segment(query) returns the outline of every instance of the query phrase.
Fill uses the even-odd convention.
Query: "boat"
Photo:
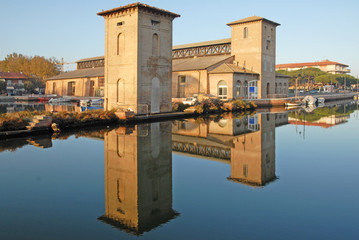
[[[96,106],[102,106],[104,102],[104,100],[102,99],[83,99],[85,100],[80,100],[80,105],[81,107]]]
[[[295,107],[303,105],[302,104],[302,102],[286,102],[285,105],[287,107]]]
[[[58,103],[71,102],[71,99],[67,98],[52,98],[47,102],[52,103]]]
[[[40,97],[37,99],[41,102],[47,102],[52,98],[48,97]]]
[[[308,106],[311,105],[315,105],[317,102],[317,98],[314,97],[310,95],[309,95],[305,97],[304,98],[302,101],[302,103]]]
[[[321,97],[319,97],[318,99],[317,97],[318,104],[323,103],[325,102],[325,98]]]

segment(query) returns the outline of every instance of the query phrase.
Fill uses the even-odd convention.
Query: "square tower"
[[[179,17],[179,15],[171,12],[139,3],[135,3],[98,13],[105,18],[105,109],[110,110],[115,108],[128,109],[133,110],[137,114],[168,112],[172,111],[171,101],[172,48],[172,22],[174,18]]]
[[[258,98],[266,98],[274,94],[275,84],[275,74],[276,44],[276,28],[279,24],[261,17],[253,16],[226,24],[231,27],[232,34],[231,43],[231,52],[237,62],[244,67],[260,74],[260,77],[258,83]]]
[[[157,122],[155,123],[138,125],[132,128],[121,127],[106,133],[104,137],[105,147],[105,214],[98,219],[102,221],[122,230],[136,235],[140,235],[144,232],[149,231],[166,222],[176,217],[179,214],[172,209],[172,203],[172,122]]]

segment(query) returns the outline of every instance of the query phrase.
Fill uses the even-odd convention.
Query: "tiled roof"
[[[12,79],[27,80],[28,78],[25,74],[21,73],[5,72],[0,72],[0,78],[3,79],[7,79],[11,80]]]
[[[229,26],[232,25],[245,23],[257,21],[265,21],[273,24],[277,26],[281,25],[277,23],[262,17],[256,16],[250,16],[252,17],[248,17],[243,19],[228,23],[227,25]]]
[[[317,66],[334,65],[339,65],[347,67],[349,67],[350,66],[341,63],[325,60],[326,61],[314,62],[296,63],[282,64],[278,64],[277,63],[276,68],[297,68],[304,67]]]
[[[46,79],[46,81],[51,80],[71,79],[78,78],[97,77],[103,77],[104,75],[104,67],[99,67],[97,68],[93,68],[83,69],[67,72],[61,74],[50,78]]]
[[[123,10],[134,8],[147,9],[155,12],[160,14],[167,15],[173,17],[179,17],[181,16],[177,14],[163,9],[158,8],[145,4],[137,2],[138,3],[134,3],[119,7],[104,11],[97,13],[97,15],[101,16],[105,16],[114,13],[119,12]]]
[[[223,39],[210,41],[200,42],[188,44],[179,45],[173,46],[173,50],[183,49],[188,48],[204,46],[217,45],[222,44],[226,44],[231,43],[231,38],[226,38],[228,39]]]
[[[199,70],[203,70],[223,61],[227,60],[233,56],[227,55],[218,55],[216,56],[195,57],[193,58],[173,59],[172,64],[172,70],[173,72],[180,71]]]
[[[216,68],[210,71],[209,73],[243,73],[254,74],[258,75],[258,73],[252,71],[244,68],[244,67],[233,64],[225,63],[222,64]]]

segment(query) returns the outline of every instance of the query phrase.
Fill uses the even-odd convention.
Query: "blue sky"
[[[212,0],[200,1],[180,0],[176,1],[164,0],[143,0],[141,2],[180,14],[181,18],[174,19],[173,40],[173,45],[226,38],[230,38],[230,29],[226,23],[254,15],[261,16],[282,24],[277,29],[277,64],[284,63],[318,61],[326,59],[343,63],[349,65],[353,76],[359,75],[359,33],[357,25],[359,24],[359,0],[351,0],[336,1],[328,0],[310,1],[304,0],[300,1],[276,0],[271,1],[259,0]],[[0,0],[1,11],[0,16],[1,27],[0,44],[0,60],[4,59],[8,54],[15,52],[31,56],[36,55],[59,58],[63,57],[66,62],[74,62],[78,59],[104,55],[104,19],[96,15],[97,12],[125,5],[136,1],[92,0],[64,0],[60,1],[38,0]]]

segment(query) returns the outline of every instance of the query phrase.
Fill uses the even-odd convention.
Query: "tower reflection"
[[[277,178],[275,172],[275,127],[288,124],[288,113],[284,112],[272,114],[266,113],[261,113],[250,116],[245,116],[234,118],[223,118],[217,121],[203,122],[202,123],[194,120],[178,121],[174,122],[172,141],[172,147],[173,151],[183,154],[187,154],[212,160],[224,162],[231,165],[231,174],[229,180],[252,186],[263,186],[273,181]]]
[[[162,122],[143,125],[137,125],[131,128],[122,127],[105,134],[105,205],[106,213],[98,219],[120,229],[133,234],[139,235],[156,227],[163,223],[167,222],[178,215],[172,208],[172,157],[171,122]]]

